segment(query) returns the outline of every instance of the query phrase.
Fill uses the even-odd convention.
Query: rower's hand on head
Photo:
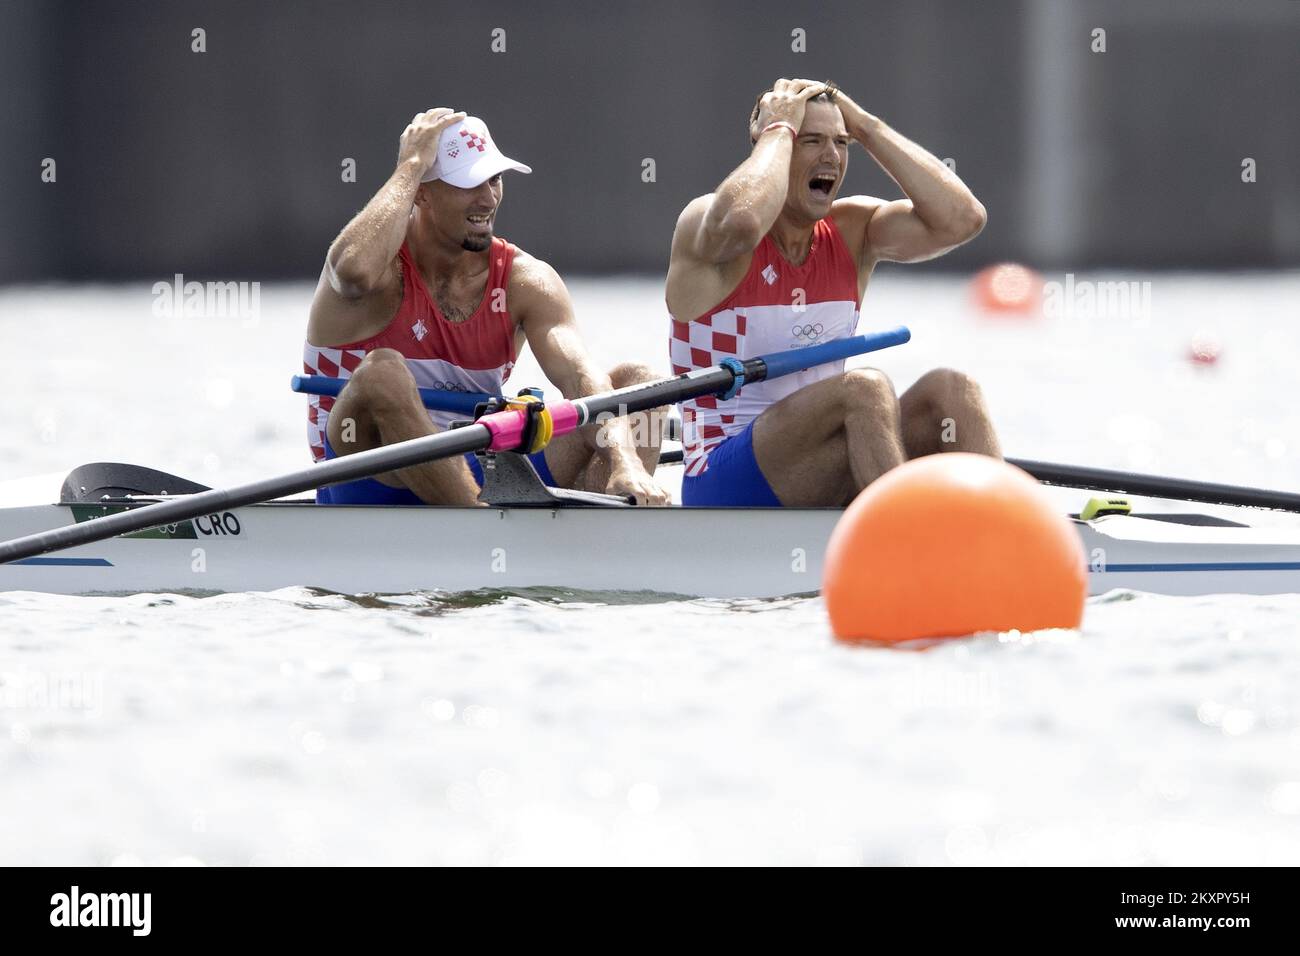
[[[443,107],[439,107],[417,114],[402,134],[399,145],[399,164],[409,160],[418,160],[425,170],[432,165],[437,156],[438,145],[442,132],[448,127],[466,118],[467,113]]]
[[[618,496],[628,496],[634,499],[637,505],[670,505],[670,496],[644,469],[629,469],[614,471],[606,484],[605,493]]]
[[[846,127],[851,133],[855,130],[861,128],[864,122],[874,119],[872,115],[860,106],[841,89],[837,88],[834,93],[834,103],[839,109],[844,120]]]
[[[823,82],[800,79],[778,79],[771,90],[762,97],[756,127],[752,132],[756,134],[773,122],[786,122],[791,124],[796,131],[800,129],[808,100],[827,90]]]

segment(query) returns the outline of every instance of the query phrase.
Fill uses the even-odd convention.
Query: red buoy
[[[1043,284],[1042,277],[1034,270],[1016,263],[1002,263],[982,269],[971,281],[971,291],[974,301],[984,312],[1029,315],[1041,312]]]

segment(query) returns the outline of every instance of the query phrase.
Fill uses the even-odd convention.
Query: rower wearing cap
[[[482,119],[441,107],[416,115],[401,137],[397,167],[387,181],[331,245],[313,300],[304,351],[305,373],[350,379],[337,399],[313,395],[309,408],[309,444],[318,461],[445,430],[458,415],[425,410],[416,387],[499,394],[524,342],[531,346],[544,374],[569,398],[636,384],[656,377],[647,367],[626,362],[607,374],[594,364],[579,336],[569,295],[556,270],[492,233],[503,193],[502,172],[530,173],[530,168],[501,154]],[[658,427],[630,428],[622,417],[560,437],[530,457],[544,480],[551,485],[634,497],[639,503],[664,504],[668,498],[651,476],[659,457]],[[418,465],[320,490],[319,500],[326,503],[474,504],[482,477],[473,455]]]
[[[829,83],[781,79],[757,99],[749,120],[750,156],[711,194],[694,199],[680,215],[673,238],[665,298],[671,316],[670,355],[675,373],[854,335],[868,279],[877,261],[913,262],[934,258],[973,238],[985,224],[985,208],[944,163],[870,114]],[[686,505],[825,506],[848,504],[872,479],[905,460],[945,450],[1001,455],[978,385],[964,374],[943,368],[926,373],[898,399],[887,376],[873,369],[844,370],[842,362],[741,389],[735,396],[702,398],[682,403],[685,470],[681,499]],[[891,201],[862,196],[836,198],[847,168],[850,141],[857,141],[899,185],[907,198]]]

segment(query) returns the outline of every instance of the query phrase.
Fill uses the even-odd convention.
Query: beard
[[[461,245],[464,250],[475,253],[485,251],[490,248],[492,239],[491,235],[486,236],[468,236],[462,241]]]

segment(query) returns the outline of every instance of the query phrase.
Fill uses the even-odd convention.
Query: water
[[[0,597],[0,863],[1028,863],[1293,864],[1300,860],[1299,596],[1167,598],[1119,592],[1090,602],[1082,632],[990,635],[908,651],[845,647],[830,639],[819,598],[745,602],[559,592],[345,597],[296,588],[267,594],[70,598],[18,592]],[[914,343],[877,359],[902,387],[934,364],[960,366],[981,378],[1010,454],[1283,487],[1300,486],[1289,361],[1300,341],[1285,304],[1300,297],[1300,276],[1137,276],[1152,281],[1150,316],[988,324],[971,314],[961,283],[884,273],[867,296],[871,323],[912,325]],[[14,356],[0,444],[0,480],[105,458],[149,463],[213,485],[237,482],[306,462],[302,399],[284,386],[297,365],[308,286],[263,287],[258,320],[156,318],[147,287],[0,291],[0,319]],[[573,281],[583,327],[602,363],[635,357],[661,365],[664,321],[655,282]],[[1224,355],[1214,370],[1191,370],[1183,356],[1195,333],[1217,335]],[[539,381],[527,359],[511,381]]]

